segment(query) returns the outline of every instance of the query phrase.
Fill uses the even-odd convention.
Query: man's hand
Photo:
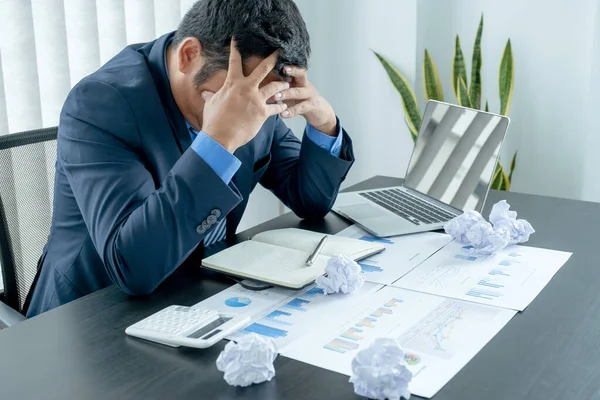
[[[321,96],[313,85],[308,81],[306,69],[288,66],[285,69],[285,74],[293,78],[293,83],[291,88],[278,93],[273,97],[277,100],[281,100],[288,104],[289,108],[282,112],[281,116],[285,118],[290,118],[296,115],[303,115],[307,122],[318,130],[328,135],[333,136],[337,135],[337,122],[334,110],[328,102]]]
[[[203,92],[202,96],[205,101],[202,130],[232,153],[238,148],[242,146],[254,138],[268,117],[281,113],[287,108],[287,104],[267,104],[267,100],[280,92],[289,88],[289,84],[285,82],[275,81],[259,88],[260,84],[273,69],[277,59],[277,51],[262,61],[248,77],[244,76],[242,68],[242,58],[237,48],[235,40],[232,40],[231,44],[228,74],[223,86],[217,93]]]

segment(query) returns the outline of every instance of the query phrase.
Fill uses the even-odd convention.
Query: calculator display
[[[220,330],[215,330],[214,332],[210,332],[232,319],[229,317],[219,317],[218,319],[210,323],[194,332],[187,336],[189,338],[196,339],[200,338],[204,339],[208,339],[222,331]],[[207,335],[204,337],[202,336]]]

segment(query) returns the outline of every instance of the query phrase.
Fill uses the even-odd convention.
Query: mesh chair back
[[[4,302],[18,311],[22,310],[28,293],[36,275],[38,262],[49,235],[52,220],[57,128],[50,128],[0,136],[0,266],[4,280]]]

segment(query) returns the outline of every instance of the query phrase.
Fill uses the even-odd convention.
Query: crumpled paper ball
[[[467,211],[461,215],[454,218],[446,223],[444,227],[446,232],[459,242],[468,245],[463,250],[469,253],[492,254],[510,245],[526,242],[531,234],[536,232],[528,221],[521,219],[517,220],[517,213],[514,211],[510,211],[510,205],[504,200],[493,205],[490,215],[490,224],[477,211]]]
[[[320,276],[316,279],[316,286],[324,290],[324,294],[342,293],[347,294],[351,293],[363,286],[365,280],[360,265],[350,258],[344,255],[337,255],[329,259],[325,271],[326,275]]]
[[[355,393],[370,399],[383,400],[399,400],[403,397],[409,400],[410,394],[408,385],[412,378],[412,372],[408,369],[404,359],[405,354],[396,339],[378,338],[369,347],[358,352],[352,361],[352,374],[349,381],[354,385]]]
[[[278,353],[277,345],[272,338],[262,336],[255,333],[250,333],[240,337],[237,343],[230,341],[225,347],[216,360],[217,369],[224,373],[224,379],[229,385],[245,387],[254,384],[270,381],[275,375],[275,371],[273,363]]]
[[[466,249],[469,252],[484,254],[491,254],[504,248],[509,244],[510,238],[510,232],[505,226],[497,227],[492,227],[492,225],[483,219],[482,221],[476,224],[467,232],[466,237],[470,247]]]
[[[485,221],[481,214],[475,211],[469,210],[458,216],[449,221],[444,227],[445,231],[454,238],[460,242],[465,243],[468,241],[467,234],[471,228],[477,224]]]
[[[529,236],[535,232],[535,231],[529,222],[523,219],[517,219],[517,212],[513,211],[510,211],[510,206],[504,199],[494,205],[490,213],[489,220],[496,227],[504,227],[510,231],[510,240],[509,244],[523,243],[529,240]]]

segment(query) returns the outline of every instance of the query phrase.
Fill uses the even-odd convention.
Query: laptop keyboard
[[[383,190],[359,193],[360,195],[392,212],[416,225],[439,223],[448,221],[456,216],[447,211],[424,201],[406,192],[399,189],[383,189]]]

